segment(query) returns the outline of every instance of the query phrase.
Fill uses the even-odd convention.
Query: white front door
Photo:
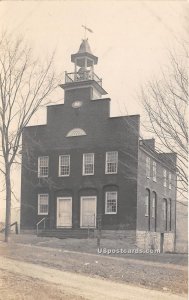
[[[57,227],[72,227],[72,198],[70,197],[58,197],[57,200]]]
[[[83,196],[82,198],[81,196],[80,209],[80,227],[87,228],[88,226],[94,228],[96,227],[96,197],[94,196]]]

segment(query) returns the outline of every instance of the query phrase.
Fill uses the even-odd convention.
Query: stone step
[[[88,238],[88,230],[86,229],[62,229],[58,228],[60,229],[44,230],[40,231],[38,234],[38,236],[45,237],[55,237],[61,239],[72,238],[81,239]],[[94,235],[94,231],[95,230],[91,229],[89,231],[89,237],[93,237]]]

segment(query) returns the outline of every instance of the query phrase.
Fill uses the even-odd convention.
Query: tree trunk
[[[11,188],[10,171],[10,167],[7,167],[6,172],[5,178],[6,186],[6,211],[5,228],[5,242],[8,242],[9,240],[10,233],[11,217]]]

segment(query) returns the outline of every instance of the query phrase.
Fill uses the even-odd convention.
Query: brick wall
[[[162,202],[164,198],[168,200],[168,210],[170,201],[171,201],[171,229],[170,226],[170,214],[168,211],[167,218],[167,231],[175,232],[175,228],[176,206],[176,175],[174,170],[170,169],[170,165],[166,166],[154,155],[149,152],[145,151],[140,148],[139,153],[138,165],[138,169],[137,198],[138,196],[137,205],[137,229],[141,231],[148,231],[149,229],[152,231],[162,232],[166,231],[165,227],[165,223],[163,217]],[[146,189],[150,190],[150,217],[145,216],[145,205]],[[156,207],[156,218],[152,218],[152,193],[155,192],[157,197]],[[146,178],[146,159],[147,155],[151,160],[151,167],[150,172],[151,174],[150,178]],[[155,183],[152,178],[152,162],[154,161],[156,162],[157,174],[157,180]],[[164,167],[167,171],[167,186],[166,189],[163,185],[163,171]],[[168,172],[170,171],[172,175],[172,186],[170,191],[168,184]]]
[[[47,125],[41,126],[36,126],[25,128],[23,136],[22,165],[21,220],[21,228],[34,228],[37,222],[42,217],[37,215],[37,193],[48,193],[50,209],[47,224],[52,228],[56,227],[56,202],[57,196],[71,196],[73,205],[73,227],[79,227],[80,205],[80,196],[85,194],[95,196],[97,196],[97,212],[102,215],[102,227],[116,229],[123,225],[126,229],[136,229],[137,184],[138,150],[139,116],[131,116],[110,118],[109,111],[110,99],[90,100],[90,88],[67,93],[66,100],[64,105],[57,105],[48,107],[47,112]],[[118,213],[115,215],[104,215],[105,191],[113,188],[118,191]],[[105,155],[106,151],[119,151],[118,174],[105,175]],[[82,159],[83,153],[95,153],[95,174],[92,176],[82,176]],[[69,177],[58,177],[58,157],[63,154],[70,154],[71,158],[71,173]],[[44,155],[49,157],[49,175],[48,182],[37,177],[37,158]],[[79,127],[86,131],[86,136],[72,137],[65,137],[71,129]],[[74,109],[71,105],[74,100],[83,100],[83,105],[78,109]]]

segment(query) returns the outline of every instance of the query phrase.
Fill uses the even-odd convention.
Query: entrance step
[[[61,239],[73,238],[78,239],[87,239],[88,237],[93,238],[94,236],[94,229],[89,229],[89,232],[88,229],[77,229],[59,228],[57,229],[49,229],[43,230],[37,234],[39,235],[37,236],[46,237],[55,237]]]

